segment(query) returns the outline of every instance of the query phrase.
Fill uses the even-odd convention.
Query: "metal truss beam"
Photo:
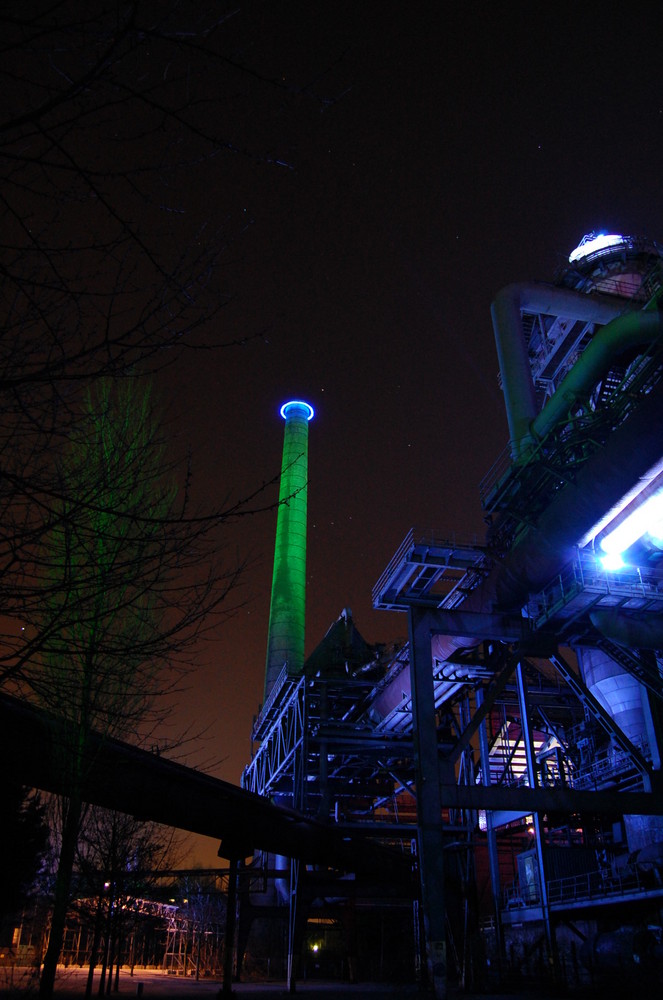
[[[259,795],[269,795],[274,787],[286,774],[290,775],[294,772],[295,757],[304,737],[304,713],[305,681],[303,678],[295,687],[291,689],[279,710],[274,723],[269,729],[264,740],[250,763],[245,769],[242,780],[243,787]]]

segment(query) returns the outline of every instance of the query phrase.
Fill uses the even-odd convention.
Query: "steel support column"
[[[499,963],[501,968],[503,957],[503,935],[501,921],[501,909],[500,905],[501,893],[497,839],[491,810],[485,810],[489,865],[494,905],[496,940]],[[479,745],[481,761],[481,770],[482,784],[486,787],[491,786],[490,755],[486,721],[485,716],[481,722],[479,729]],[[476,698],[477,710],[484,704],[484,694],[483,687],[479,686],[476,690]]]
[[[226,918],[223,969],[223,979],[221,997],[228,997],[232,995],[232,984],[235,953],[235,937],[237,922],[237,885],[239,865],[239,859],[235,857],[230,859]]]
[[[412,607],[409,611],[410,673],[411,681],[415,767],[416,771],[418,839],[419,843],[419,867],[428,974],[436,1000],[447,1000],[447,958],[446,954],[444,872],[439,761],[434,695],[431,644],[431,615]]]
[[[300,956],[304,929],[307,917],[307,910],[302,899],[300,881],[303,874],[299,859],[291,857],[290,866],[287,970],[287,989],[290,994],[295,994],[299,976]],[[308,742],[307,738],[308,724],[309,693],[305,683],[301,690],[302,701],[301,714],[301,738],[295,753],[293,770],[292,801],[296,809],[303,810],[305,803],[305,774],[308,755]]]
[[[287,986],[288,993],[292,994],[296,992],[296,986],[299,974],[299,953],[301,945],[301,935],[298,930],[301,920],[301,915],[299,911],[299,886],[300,864],[297,859],[291,859],[290,866],[289,908],[288,923]]]
[[[557,978],[557,951],[554,930],[552,924],[547,885],[545,859],[544,829],[541,812],[537,811],[533,813],[534,821],[536,854],[538,865],[539,895],[543,919],[548,955],[554,977]],[[539,787],[537,765],[527,699],[527,687],[522,660],[516,663],[515,673],[521,721],[521,734],[525,749],[528,781],[531,788]]]

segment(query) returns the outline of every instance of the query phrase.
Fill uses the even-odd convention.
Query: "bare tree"
[[[81,391],[97,378],[124,378],[172,364],[185,347],[218,347],[222,339],[210,322],[229,297],[218,277],[218,259],[247,224],[224,215],[223,232],[193,205],[194,176],[228,145],[209,129],[209,68],[227,66],[218,54],[218,34],[226,20],[215,3],[166,4],[144,0],[55,0],[23,0],[3,5],[0,17],[0,540],[0,598],[4,614],[22,622],[36,598],[34,550],[51,530],[60,486],[54,481],[52,456],[70,436],[81,412]],[[0,677],[17,674],[39,645],[40,637],[6,628],[0,653]]]
[[[189,937],[192,968],[197,980],[202,975],[214,974],[221,966],[221,946],[226,947],[227,911],[227,890],[216,876],[201,872],[197,874],[189,873],[181,879],[177,888],[182,900],[182,914]]]
[[[151,406],[149,387],[144,380],[126,380],[112,387],[108,382],[95,382],[65,450],[56,462],[58,493],[51,506],[52,519],[35,548],[32,569],[39,600],[32,608],[28,626],[39,638],[39,645],[22,670],[18,687],[64,721],[60,766],[66,782],[51,932],[42,978],[42,995],[50,995],[65,924],[73,867],[83,811],[82,786],[92,762],[90,733],[141,740],[163,718],[163,697],[173,690],[186,663],[187,651],[215,615],[223,614],[237,575],[216,570],[207,548],[213,521],[183,517],[183,503],[174,486]]]
[[[213,0],[52,0],[13,0],[0,8],[0,576],[0,607],[13,624],[3,630],[0,647],[0,681],[20,674],[23,665],[40,649],[41,636],[19,630],[40,592],[34,585],[34,549],[51,529],[59,486],[53,479],[52,456],[70,436],[81,411],[81,391],[97,378],[123,378],[173,364],[184,349],[206,350],[246,341],[245,332],[224,338],[220,322],[211,323],[232,295],[219,269],[229,249],[251,225],[230,191],[218,222],[201,192],[214,181],[213,167],[221,160],[282,172],[290,169],[273,131],[263,132],[267,120],[277,121],[287,101],[317,110],[328,103],[307,86],[296,88],[277,75],[261,74],[236,44],[226,42],[244,11]],[[276,114],[264,114],[253,142],[239,126],[233,102],[245,99],[251,86]],[[206,514],[228,519],[254,499],[247,504]],[[254,108],[241,122],[257,118]]]
[[[55,380],[88,380],[95,372],[118,373],[177,345],[219,305],[208,281],[220,250],[219,234],[199,229],[188,208],[186,177],[215,150],[217,139],[199,126],[201,94],[195,89],[191,60],[212,57],[209,41],[218,23],[201,2],[186,6],[126,0],[59,0],[47,5],[36,0],[2,6],[1,36],[2,93],[6,111],[0,123],[0,163],[4,183],[0,209],[2,219],[4,350],[3,388],[53,385]]]
[[[127,944],[130,958],[133,954],[133,939],[138,923],[146,910],[150,912],[150,899],[160,872],[176,867],[181,858],[182,848],[175,831],[150,823],[141,822],[127,815],[92,806],[87,812],[79,839],[75,868],[79,904],[78,919],[92,923],[92,938],[86,995],[91,995],[94,969],[101,960],[101,968],[98,992],[110,991],[115,966],[114,988],[117,992],[119,972]]]

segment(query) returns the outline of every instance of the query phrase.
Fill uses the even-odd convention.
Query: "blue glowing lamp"
[[[633,544],[646,535],[657,545],[663,543],[663,490],[652,495],[634,510],[611,531],[606,534],[600,541],[600,547],[605,554],[602,558],[602,563],[606,569],[617,569],[624,565],[622,556]]]
[[[286,421],[289,415],[297,416],[295,415],[305,416],[308,422],[314,417],[314,409],[309,403],[299,400],[290,400],[282,405],[280,409],[280,414]]]
[[[611,572],[618,571],[626,565],[620,553],[610,553],[603,555],[600,559],[601,564],[605,570]]]

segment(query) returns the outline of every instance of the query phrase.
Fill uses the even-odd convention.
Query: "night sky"
[[[194,65],[211,100],[208,114],[230,145],[193,175],[183,195],[193,215],[208,214],[210,228],[226,232],[228,245],[216,277],[229,302],[216,318],[211,338],[245,344],[189,356],[163,379],[180,445],[191,445],[197,500],[212,505],[249,493],[279,472],[283,434],[279,405],[292,396],[311,401],[317,412],[310,426],[307,653],[347,605],[366,640],[387,642],[406,635],[405,617],[371,610],[371,588],[411,525],[484,537],[477,485],[508,443],[489,309],[496,291],[515,280],[550,280],[586,232],[599,229],[662,239],[663,94],[657,4],[622,5],[610,14],[604,4],[455,3],[379,0],[251,0],[226,7],[236,11],[215,34],[214,46],[224,61]],[[202,651],[181,702],[181,718],[209,731],[202,757],[221,761],[212,772],[236,783],[250,755],[250,724],[262,697],[276,512],[272,511],[227,527],[225,559],[251,558],[237,600],[245,603]]]

